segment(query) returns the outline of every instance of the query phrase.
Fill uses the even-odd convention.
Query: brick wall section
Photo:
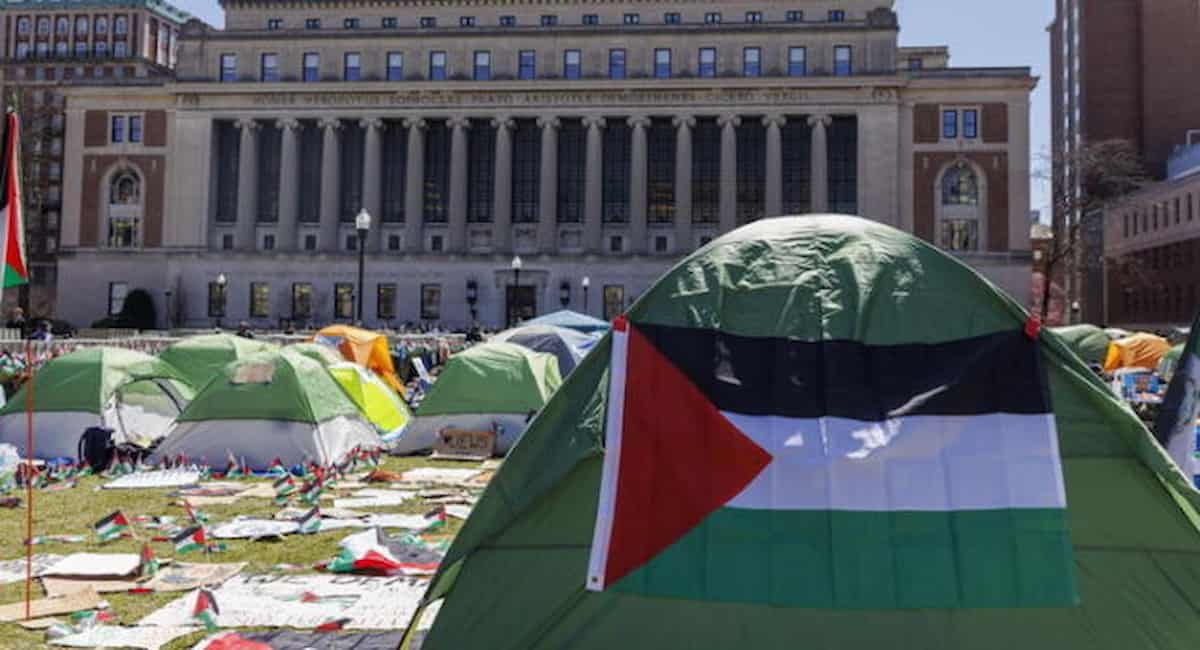
[[[144,200],[143,225],[143,245],[148,248],[161,246],[163,226],[164,200],[165,160],[162,155],[135,155],[129,156],[107,155],[85,155],[83,161],[84,169],[82,199],[80,213],[80,245],[86,247],[97,247],[102,239],[104,209],[100,202],[107,194],[102,186],[110,170],[121,160],[127,161],[142,173]]]
[[[940,141],[940,129],[939,106],[935,104],[919,104],[914,107],[914,114],[913,121],[914,127],[913,142],[919,144],[932,144]]]
[[[989,103],[982,106],[982,129],[981,136],[984,143],[1008,143],[1009,116],[1007,103]]]
[[[144,139],[144,145],[150,147],[161,147],[166,145],[166,112],[159,109],[145,112]]]
[[[938,176],[943,167],[961,156],[976,164],[985,173],[987,192],[987,247],[989,251],[1003,252],[1008,250],[1009,192],[1008,169],[1008,154],[1003,152],[977,152],[962,154],[951,152],[914,153],[913,197],[914,233],[925,240],[936,243],[935,223],[936,203],[940,197],[934,186]]]
[[[1109,0],[1103,3],[1082,2],[1080,8],[1082,25],[1081,38],[1081,78],[1084,87],[1082,101],[1085,141],[1120,139],[1130,140],[1140,147],[1142,79],[1140,67],[1142,36],[1139,6],[1143,0]]]
[[[1175,146],[1186,141],[1186,130],[1200,128],[1200,89],[1195,80],[1200,67],[1200,8],[1195,0],[1143,0],[1141,7],[1143,57],[1141,64],[1144,157],[1153,173],[1165,172],[1165,164]]]
[[[85,113],[84,147],[96,147],[105,146],[108,141],[108,115],[106,111],[94,111],[90,110]]]
[[[1200,238],[1193,238],[1140,251],[1109,262],[1106,266],[1109,322],[1114,324],[1177,323],[1189,323],[1200,306]]]

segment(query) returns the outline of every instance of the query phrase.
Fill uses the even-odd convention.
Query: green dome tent
[[[717,239],[672,268],[629,311],[626,322],[579,365],[510,453],[448,551],[423,604],[445,599],[423,645],[425,650],[494,647],[499,639],[505,649],[782,648],[809,645],[822,650],[1000,650],[1127,649],[1190,650],[1200,641],[1200,494],[1193,490],[1134,415],[1113,397],[1058,337],[1039,335],[1020,305],[959,261],[906,233],[856,217],[811,216],[757,221]]]
[[[33,386],[34,408],[34,453],[38,458],[76,457],[80,437],[88,427],[101,426],[114,429],[114,442],[147,445],[162,437],[180,411],[193,395],[193,389],[179,371],[161,359],[136,351],[112,347],[92,347],[74,351],[48,361],[35,373]],[[0,442],[14,444],[24,457],[27,425],[25,414],[27,385],[0,410]]]
[[[355,447],[372,448],[382,446],[375,430],[324,367],[306,356],[269,350],[242,358],[227,365],[196,397],[182,413],[155,453],[157,459],[170,459],[182,456],[189,460],[223,467],[231,455],[253,468],[265,468],[277,457],[288,465],[308,461],[326,465],[337,462]]]
[[[213,378],[220,374],[225,365],[233,361],[256,353],[277,348],[273,343],[249,339],[226,333],[217,333],[188,337],[162,350],[159,354],[159,358],[169,363],[187,378],[190,384],[201,390]]]
[[[468,430],[492,430],[498,428],[497,451],[504,454],[524,431],[531,413],[540,410],[562,382],[555,358],[549,354],[532,351],[513,343],[493,342],[474,346],[450,357],[432,388],[417,409],[413,421],[391,450],[395,454],[407,454],[427,450],[433,446],[438,432],[447,427]]]
[[[313,342],[303,342],[289,345],[285,348],[288,353],[300,354],[316,361],[327,368],[334,365],[346,362],[340,352],[334,347],[326,344]]]
[[[1064,343],[1087,364],[1104,364],[1110,340],[1102,328],[1088,324],[1075,325],[1051,328],[1050,331],[1062,338]]]

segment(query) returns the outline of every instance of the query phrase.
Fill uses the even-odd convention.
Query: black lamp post
[[[222,327],[222,319],[226,313],[227,305],[227,276],[223,273],[219,273],[216,280],[218,289],[220,310],[215,326],[219,329]]]
[[[477,313],[478,287],[475,280],[467,280],[466,285],[466,300],[468,304],[471,317],[472,325],[474,324],[477,319]]]
[[[571,283],[567,280],[563,280],[560,286],[560,303],[564,309],[569,305],[571,294]]]
[[[169,330],[172,328],[172,291],[168,289],[165,292],[165,320],[166,329]]]
[[[590,286],[590,279],[588,276],[584,276],[581,281],[581,284],[583,292],[583,311],[585,314],[588,313],[588,293]]]
[[[517,295],[520,285],[519,276],[523,263],[519,256],[514,256],[510,264],[510,266],[514,273],[514,289],[506,306],[508,313],[506,325],[511,326],[515,324],[515,320],[513,310],[513,302],[517,299]]]
[[[358,239],[358,252],[357,305],[357,321],[361,325],[363,321],[364,285],[365,247],[367,235],[371,225],[371,215],[364,209],[360,210],[355,219],[355,223]]]

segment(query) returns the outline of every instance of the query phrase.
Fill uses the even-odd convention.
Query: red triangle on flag
[[[630,322],[628,329],[628,343],[619,467],[611,533],[604,575],[605,585],[611,585],[659,554],[740,493],[772,460],[772,456],[733,425],[699,389]]]

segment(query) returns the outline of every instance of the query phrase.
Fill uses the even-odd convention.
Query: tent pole
[[[27,506],[26,511],[26,567],[24,620],[28,620],[31,616],[33,535],[34,499],[32,473],[34,469],[33,399],[34,393],[34,362],[32,341],[27,338],[25,347],[26,365],[26,398],[25,402],[26,418],[26,462],[25,481]]]

